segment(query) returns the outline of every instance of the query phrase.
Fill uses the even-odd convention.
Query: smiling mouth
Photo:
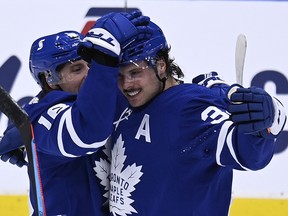
[[[125,92],[127,96],[132,97],[133,97],[139,94],[141,91],[140,89],[136,90],[131,90],[133,91],[130,90]]]

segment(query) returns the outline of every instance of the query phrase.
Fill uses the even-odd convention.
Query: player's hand
[[[0,137],[0,155],[2,155],[8,152],[19,148],[24,145],[19,131],[14,124],[10,124],[6,129],[2,137]]]
[[[220,78],[217,72],[213,71],[212,72],[204,74],[201,74],[197,76],[192,79],[192,83],[202,85],[208,88],[210,88],[214,85],[221,85],[223,84],[228,85],[225,81]]]
[[[141,11],[137,10],[130,13],[117,13],[113,12],[103,16],[96,21],[96,23],[86,35],[83,40],[79,43],[78,52],[81,57],[87,61],[91,61],[91,59],[103,64],[106,64],[108,57],[108,63],[113,65],[118,64],[119,60],[119,56],[122,48],[128,45],[137,39],[147,38],[151,35],[151,31],[148,25],[150,21],[150,18],[142,15]]]
[[[231,114],[231,120],[238,125],[239,131],[246,133],[255,133],[263,131],[269,131],[270,126],[271,127],[274,120],[275,111],[273,103],[272,98],[266,91],[261,88],[254,87],[246,88],[239,86],[236,87],[232,85],[227,95],[231,102],[232,103],[228,106],[228,110]]]
[[[5,162],[8,161],[12,164],[14,165],[15,163],[18,167],[22,167],[28,163],[25,161],[26,153],[26,152],[23,146],[24,146],[19,130],[12,124],[10,124],[6,129],[3,134],[4,136],[0,138],[0,159]]]
[[[151,35],[151,31],[148,25],[150,22],[150,18],[147,16],[143,16],[141,10],[136,10],[129,13],[125,12],[119,13],[115,13],[113,12],[106,15],[97,20],[95,25],[91,29],[86,36],[87,38],[90,34],[89,32],[99,28],[104,29],[114,36],[116,40],[120,43],[121,49],[137,39],[142,39]],[[92,32],[92,37],[94,36]]]
[[[22,167],[25,165],[26,165],[29,163],[25,160],[26,156],[26,151],[24,147],[21,147],[21,148],[13,150],[4,154],[0,156],[0,159],[5,162],[9,161],[10,164],[16,165],[21,168]]]

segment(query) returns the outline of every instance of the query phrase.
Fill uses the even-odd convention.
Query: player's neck
[[[179,84],[173,77],[169,77],[166,81],[164,91],[171,87],[172,87]]]

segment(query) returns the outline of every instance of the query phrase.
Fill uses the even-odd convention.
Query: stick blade
[[[236,82],[241,85],[243,85],[243,73],[245,57],[246,53],[247,45],[247,40],[245,35],[243,34],[239,34],[237,38],[235,56],[236,76]]]

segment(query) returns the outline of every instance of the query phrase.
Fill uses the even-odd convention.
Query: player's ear
[[[166,67],[167,69],[165,61],[162,59],[161,59],[157,61],[157,70],[160,77],[166,76]]]

